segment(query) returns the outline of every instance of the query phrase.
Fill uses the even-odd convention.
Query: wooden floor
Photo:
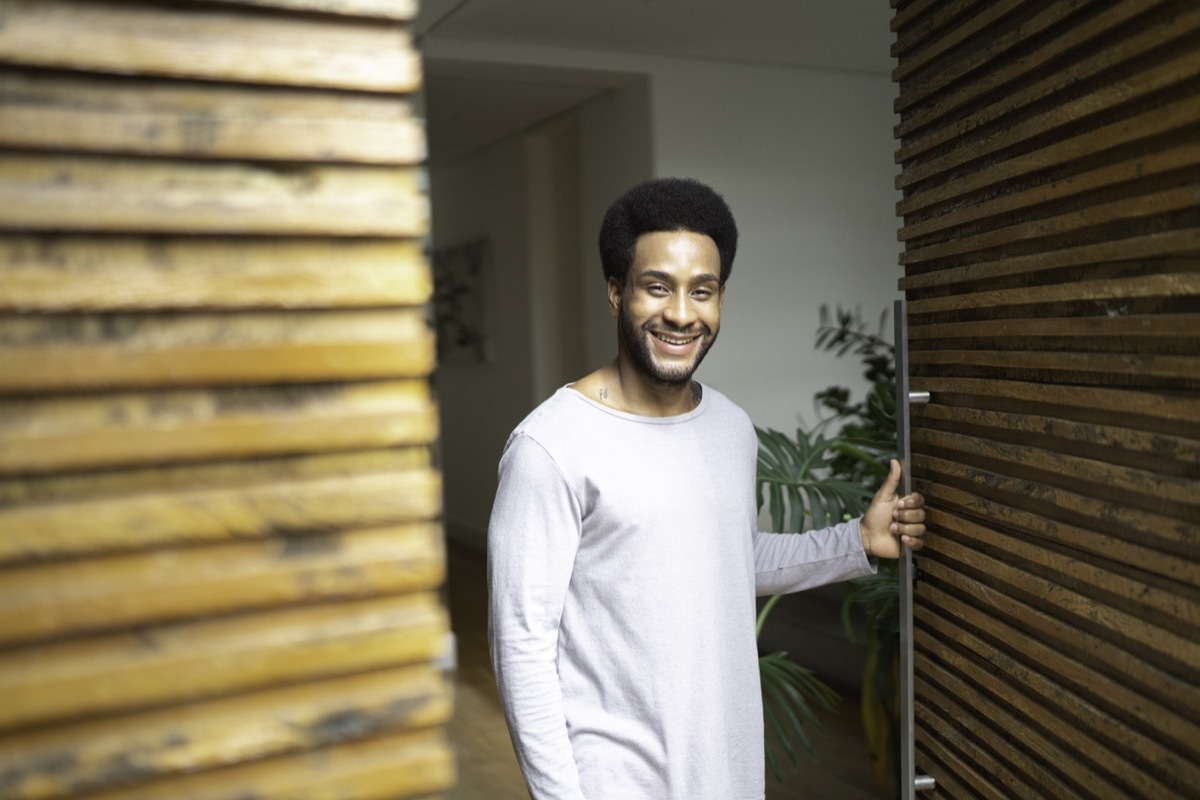
[[[458,787],[447,796],[452,800],[525,800],[528,796],[515,760],[496,693],[486,644],[486,575],[483,557],[475,551],[454,546],[450,547],[447,598],[458,648],[458,669],[456,675],[456,713],[448,729],[457,750],[459,778]],[[870,783],[868,758],[855,703],[850,699],[842,702],[838,713],[823,716],[824,732],[816,734],[815,743],[820,763],[802,758],[796,772],[782,785],[767,777],[767,800],[877,800],[881,796]]]

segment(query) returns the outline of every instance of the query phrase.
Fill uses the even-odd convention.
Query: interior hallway
[[[496,693],[487,652],[486,631],[486,573],[482,553],[451,545],[448,555],[447,599],[458,648],[458,668],[455,681],[456,709],[448,730],[456,746],[459,777],[457,788],[448,795],[451,800],[524,800],[528,797],[514,757]],[[869,762],[854,699],[846,698],[839,707],[839,713],[823,715],[824,732],[813,737],[820,763],[802,756],[797,771],[781,786],[768,777],[767,800],[878,800],[879,794],[873,789],[869,775]]]

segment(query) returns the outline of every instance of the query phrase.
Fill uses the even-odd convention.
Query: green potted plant
[[[887,314],[881,316],[877,332],[870,331],[860,312],[822,306],[816,345],[841,357],[851,353],[861,360],[870,389],[863,400],[852,403],[849,389],[834,385],[816,394],[817,405],[826,413],[812,430],[798,429],[794,439],[774,430],[757,429],[759,439],[758,488],[760,509],[768,507],[774,530],[797,532],[817,528],[862,514],[887,471],[887,461],[895,455],[895,390],[894,349],[884,336]],[[894,738],[898,722],[896,670],[898,666],[898,580],[895,562],[882,562],[876,574],[852,581],[842,608],[843,627],[852,642],[854,610],[862,609],[866,620],[865,662],[862,689],[862,717],[877,785],[885,789],[895,771]],[[814,753],[804,725],[820,730],[811,703],[831,708],[838,697],[827,685],[781,652],[760,657],[766,721],[767,763],[776,779],[781,779],[777,750],[796,764],[794,741]],[[764,603],[758,618],[758,632],[778,599],[773,597]]]
[[[769,507],[772,531],[798,533],[858,515],[869,499],[861,485],[829,476],[836,440],[828,438],[818,429],[807,431],[798,428],[795,440],[776,430],[756,428],[759,444],[757,475],[759,508]],[[790,659],[785,650],[760,656],[759,663],[764,705],[767,766],[775,779],[782,781],[779,756],[785,756],[794,768],[797,762],[795,743],[799,743],[811,756],[816,755],[805,727],[821,729],[812,705],[831,709],[839,698],[836,692],[807,669]],[[756,634],[761,635],[764,623],[781,596],[776,595],[766,600],[758,614]]]

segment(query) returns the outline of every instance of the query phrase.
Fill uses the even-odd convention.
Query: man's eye
[[[669,291],[665,286],[656,284],[648,287],[648,289],[651,293],[659,295],[665,294]]]

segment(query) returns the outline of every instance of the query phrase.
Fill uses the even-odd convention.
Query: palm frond
[[[830,710],[839,699],[838,694],[808,670],[788,658],[782,651],[759,657],[760,680],[763,688],[767,746],[766,753],[768,767],[776,780],[783,780],[778,753],[782,754],[793,767],[797,764],[796,743],[815,760],[817,755],[807,731],[821,731],[821,725],[812,706],[817,705]]]
[[[758,501],[760,510],[765,506],[769,512],[774,530],[778,532],[799,532],[812,528],[821,528],[862,513],[870,496],[860,483],[826,477],[836,452],[837,440],[828,438],[822,432],[798,430],[795,440],[776,430],[755,428],[759,443],[757,478]]]

